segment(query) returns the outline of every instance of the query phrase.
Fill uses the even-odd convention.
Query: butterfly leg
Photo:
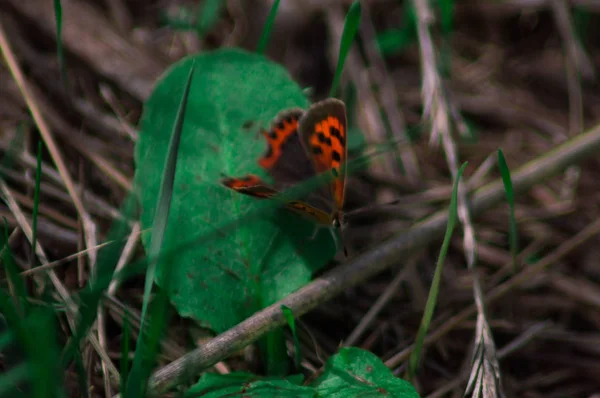
[[[315,226],[314,230],[312,234],[308,239],[308,240],[312,240],[311,241],[315,239],[321,228],[319,225],[315,225]]]

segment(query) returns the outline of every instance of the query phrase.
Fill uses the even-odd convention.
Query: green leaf
[[[249,119],[265,127],[279,111],[292,107],[307,107],[308,101],[284,69],[259,55],[235,49],[224,49],[183,59],[171,68],[158,83],[145,106],[141,122],[142,130],[136,146],[136,170],[135,181],[142,209],[141,218],[142,229],[151,228],[167,146],[189,67],[195,62],[196,70],[191,88],[187,115],[183,127],[169,221],[164,238],[163,253],[183,242],[196,242],[159,259],[157,264],[156,283],[166,289],[172,303],[181,315],[194,318],[217,332],[226,330],[252,314],[294,291],[309,281],[313,272],[322,267],[336,252],[335,244],[328,230],[321,231],[311,240],[315,225],[287,212],[278,211],[271,217],[256,217],[256,209],[265,209],[265,202],[239,194],[221,185],[219,181],[222,175],[239,176],[252,173],[267,177],[256,161],[265,149],[265,143],[257,132],[242,128]],[[165,287],[165,272],[171,270],[171,283]],[[149,249],[150,234],[143,234],[143,244]],[[233,224],[235,228],[223,228]]]
[[[201,396],[206,397],[241,396],[248,397],[325,397],[330,398],[379,397],[418,398],[418,394],[410,383],[394,376],[390,370],[373,353],[356,348],[350,347],[341,349],[339,353],[333,356],[326,362],[324,372],[308,386],[301,386],[303,379],[303,375],[295,375],[284,378],[273,377],[259,378],[253,374],[240,372],[223,375],[205,373],[198,382],[186,392],[185,397],[189,398]]]
[[[296,375],[285,378],[272,377],[261,379],[251,373],[237,372],[225,375],[221,375],[210,373],[205,373],[198,382],[187,391],[184,397],[189,398],[195,397],[214,398],[229,396],[260,397],[315,397],[314,392],[312,388],[301,386],[303,375]]]
[[[371,353],[354,347],[342,348],[338,353],[327,360],[323,374],[312,382],[319,397],[337,398],[354,397],[379,397],[418,398],[418,394],[412,385],[404,380],[396,377],[391,372],[381,361],[378,357]]]

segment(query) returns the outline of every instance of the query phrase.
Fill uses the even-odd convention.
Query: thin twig
[[[406,274],[411,268],[409,265],[401,270],[385,289],[375,302],[371,306],[368,312],[364,315],[359,323],[344,342],[344,346],[354,346],[362,335],[375,319],[375,318],[385,306],[398,292],[400,285],[406,278]],[[408,262],[415,262],[416,258],[411,258]]]
[[[131,228],[131,232],[124,247],[116,267],[114,273],[117,274],[124,268],[127,263],[132,257],[135,252],[136,245],[140,236],[140,222],[135,222]],[[108,296],[114,296],[118,288],[120,280],[116,279],[113,279],[110,284],[107,292]]]
[[[473,392],[473,396],[479,397],[479,391],[489,391],[492,396],[502,395],[502,390],[499,365],[495,352],[495,346],[489,325],[485,316],[485,311],[483,303],[483,293],[479,279],[475,269],[477,258],[475,233],[467,203],[466,188],[464,182],[459,182],[458,193],[458,215],[463,228],[463,247],[467,261],[467,267],[471,271],[473,279],[473,292],[478,311],[477,324],[475,343],[477,348],[474,352],[472,368],[472,376],[466,392]],[[421,63],[423,70],[423,87],[424,115],[433,127],[430,144],[441,138],[448,166],[454,178],[456,178],[459,165],[457,149],[451,134],[452,129],[449,114],[451,110],[442,84],[442,80],[437,70],[437,64],[434,45],[428,29],[433,20],[432,13],[426,0],[413,0],[418,20],[417,26],[421,55]],[[454,108],[454,114],[459,114]]]
[[[75,322],[78,312],[78,308],[71,296],[56,274],[53,269],[49,269],[47,273],[59,299],[64,303],[67,310],[66,315],[68,321],[71,329],[75,330]],[[0,177],[0,190],[3,194],[3,198],[13,213],[20,227],[29,241],[32,242],[32,229],[25,216],[18,205],[4,181]],[[96,337],[90,334],[86,337],[90,343],[94,348],[103,361],[106,361],[112,375],[118,381],[118,372],[108,357],[104,354]],[[42,264],[48,264],[48,258],[44,250],[38,240],[36,243],[35,252]],[[40,286],[43,286],[43,279],[39,276],[37,281]]]
[[[398,100],[393,81],[390,76],[384,61],[377,47],[376,36],[375,29],[372,22],[368,4],[364,4],[362,8],[361,29],[361,33],[365,40],[365,52],[371,64],[372,73],[370,73],[371,78],[378,85],[380,93],[380,102],[387,116],[392,133],[396,138],[401,137],[407,142],[409,141],[402,113],[398,108]],[[414,183],[420,179],[420,172],[418,163],[413,148],[409,145],[405,145],[400,151],[400,157],[408,180]]]
[[[50,154],[73,201],[73,203],[82,221],[83,226],[86,239],[86,245],[88,248],[96,246],[96,227],[92,219],[87,212],[79,196],[62,155],[47,124],[44,119],[31,92],[8,41],[0,20],[0,47],[9,69],[18,86],[24,98]],[[94,268],[96,257],[96,252],[92,250],[88,252],[90,263],[90,267]]]
[[[584,243],[600,234],[600,220],[597,220],[586,227],[573,237],[559,246],[545,257],[535,264],[523,269],[522,271],[506,282],[492,289],[487,295],[485,299],[486,304],[493,302],[507,294],[516,288],[531,281],[531,279],[551,265],[557,262]],[[425,338],[425,345],[428,345],[436,341],[477,312],[475,305],[471,305],[453,317]],[[387,367],[394,367],[408,358],[413,348],[412,346],[406,348],[386,361]],[[483,203],[487,201],[482,198]]]
[[[533,325],[505,346],[497,351],[497,355],[500,360],[511,354],[511,352],[525,345],[532,340],[537,337],[551,325],[549,322],[544,322]],[[443,397],[453,390],[458,388],[467,378],[467,375],[461,375],[461,377],[456,378],[434,392],[426,396],[426,398],[438,398]]]

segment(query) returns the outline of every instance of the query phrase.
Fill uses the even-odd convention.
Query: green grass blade
[[[62,79],[65,87],[68,87],[68,83],[66,69],[66,65],[64,53],[64,48],[62,38],[62,9],[61,0],[54,0],[54,8],[56,27],[56,41],[58,61]]]
[[[54,312],[48,307],[37,307],[24,316],[20,314],[10,297],[5,291],[0,289],[0,311],[6,319],[7,330],[14,335],[17,348],[16,352],[22,352],[28,368],[29,383],[21,387],[27,389],[27,395],[33,398],[56,397],[64,396],[62,386],[62,377],[64,373],[60,369],[59,351],[56,336],[56,328],[54,322]],[[43,333],[32,333],[32,331],[43,331]]]
[[[50,310],[43,307],[39,307],[25,320],[24,324],[27,335],[27,343],[26,345],[29,363],[31,367],[30,375],[33,386],[33,397],[40,398],[54,396],[64,396],[64,391],[62,383],[63,372],[60,365],[60,351],[57,342],[55,319],[55,314]],[[31,330],[43,330],[43,333],[31,333]]]
[[[150,250],[149,255],[152,258],[158,258],[162,245],[163,240],[167,225],[176,171],[177,154],[184,120],[188,97],[194,70],[194,66],[191,67],[183,96],[180,105],[173,132],[167,153],[159,198],[152,233]],[[155,273],[156,261],[149,263],[149,269],[147,273],[141,317],[141,322],[143,324],[146,313]]]
[[[517,272],[517,263],[516,258],[518,250],[518,233],[515,215],[514,197],[514,193],[510,171],[506,162],[506,160],[501,149],[498,149],[498,164],[506,195],[506,197],[509,207],[509,244],[513,265],[513,272]]]
[[[336,69],[329,96],[334,97],[338,91],[341,75],[348,52],[350,49],[359,27],[361,15],[361,7],[359,2],[355,1],[351,6],[345,19],[344,30],[342,35]]]
[[[146,328],[148,308],[156,271],[156,267],[167,225],[171,202],[176,171],[177,157],[190,89],[194,71],[195,64],[190,69],[182,99],[181,100],[167,152],[153,225],[149,252],[148,256],[153,259],[149,264],[146,276],[141,316],[140,332],[135,352],[131,373],[127,382],[127,398],[144,397],[147,377],[148,378],[164,322],[166,310],[168,300],[164,289],[160,291],[156,298],[152,313],[153,317],[146,336]],[[168,289],[169,283],[165,283],[165,289]]]
[[[283,377],[289,373],[289,362],[285,342],[285,335],[282,328],[278,328],[268,333],[260,339],[259,343],[262,353],[261,357],[266,359],[266,374],[269,376],[279,376]]]
[[[259,54],[263,54],[266,49],[271,32],[277,12],[279,6],[280,0],[276,0],[273,4],[270,11],[257,46],[256,52]]]
[[[5,289],[0,289],[0,316],[2,316],[4,321],[5,327],[3,331],[13,335],[16,341],[20,344],[22,344],[21,340],[25,334],[24,329],[22,325],[23,321],[19,311],[12,300],[10,295],[6,293]],[[10,358],[4,356],[3,361],[5,363],[10,362]]]
[[[451,57],[452,53],[451,42],[451,36],[454,24],[454,13],[455,5],[454,0],[438,0],[438,4],[440,9],[440,21],[442,36],[442,43],[440,51],[440,60],[439,65],[441,73],[444,77],[449,78],[451,70]]]
[[[295,358],[295,363],[296,369],[298,372],[301,368],[301,348],[297,334],[296,326],[295,321],[292,310],[288,307],[282,304],[281,309],[286,320],[292,332],[294,342]]]
[[[87,372],[85,367],[83,363],[83,358],[81,352],[78,347],[74,355],[74,361],[73,359],[74,364],[73,369],[74,367],[74,372],[77,376],[78,387],[80,393],[85,394],[84,396],[89,398],[90,394],[89,395],[90,388],[89,383],[87,377]]]
[[[42,154],[42,141],[39,141],[38,144],[37,159],[36,170],[35,185],[34,198],[32,218],[32,241],[31,245],[32,249],[31,256],[31,265],[32,269],[35,265],[35,260],[36,256],[35,253],[37,241],[37,232],[38,216],[39,200],[41,180]]]
[[[197,33],[200,38],[209,30],[212,28],[217,21],[220,13],[223,0],[205,0],[202,5],[199,9],[196,20],[196,29]]]
[[[424,312],[417,335],[413,350],[409,359],[408,370],[408,381],[413,379],[417,369],[423,345],[424,339],[428,330],[435,308],[439,291],[441,276],[446,255],[449,247],[452,234],[456,223],[457,213],[457,194],[459,182],[467,163],[466,161],[459,170],[453,185],[452,195],[449,210],[448,222],[443,243],[441,248]]]

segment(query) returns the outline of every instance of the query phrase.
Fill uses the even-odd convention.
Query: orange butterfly
[[[284,204],[286,208],[314,221],[319,225],[340,228],[343,223],[343,212],[346,176],[345,168],[341,167],[347,158],[347,127],[346,108],[343,102],[332,97],[313,104],[307,111],[297,108],[286,110],[278,114],[267,131],[262,132],[268,143],[267,152],[259,159],[259,163],[272,177],[275,182],[274,186],[270,186],[255,175],[248,175],[243,177],[222,179],[222,184],[238,192],[258,198],[271,198],[279,194],[281,190],[299,183],[321,173],[331,173],[332,183],[311,194],[304,200],[285,200]]]

